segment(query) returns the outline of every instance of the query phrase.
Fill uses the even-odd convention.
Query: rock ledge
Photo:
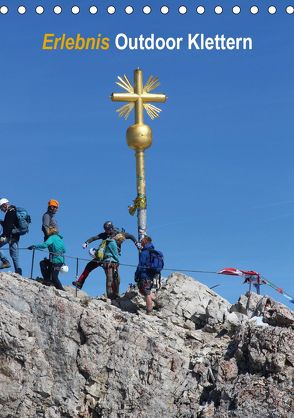
[[[232,305],[208,288],[190,277],[174,273],[157,293],[163,308],[149,317],[144,312],[144,303],[136,290],[130,289],[114,304],[105,298],[92,299],[80,291],[76,298],[72,289],[62,292],[16,275],[0,273],[1,318],[0,323],[0,417],[11,418],[168,418],[199,418],[218,417],[263,418],[294,417],[294,315],[289,309],[267,297],[261,297],[254,294],[241,296],[236,304]]]

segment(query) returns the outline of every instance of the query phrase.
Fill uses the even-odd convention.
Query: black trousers
[[[49,260],[46,258],[42,260],[41,259],[40,266],[41,272],[44,279],[46,281],[53,284],[56,288],[60,290],[64,290],[64,289],[58,277],[60,269],[60,267],[64,264],[60,263],[53,263]]]

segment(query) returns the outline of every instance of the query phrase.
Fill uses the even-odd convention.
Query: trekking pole
[[[76,261],[76,281],[78,278],[79,263],[79,259],[77,256]],[[76,285],[76,287],[76,298],[77,296],[78,289]]]
[[[51,286],[53,282],[52,278],[53,280],[53,253],[50,252],[49,254],[50,268],[50,280]]]
[[[35,248],[33,248],[32,255],[31,269],[30,278],[33,279],[33,274],[34,264],[35,252]]]
[[[210,289],[213,289],[221,285],[219,284],[217,284],[212,286],[211,285]]]

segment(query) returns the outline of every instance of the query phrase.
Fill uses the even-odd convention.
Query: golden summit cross
[[[154,102],[161,103],[166,101],[167,97],[163,94],[150,94],[149,92],[153,90],[159,86],[158,78],[151,76],[148,78],[147,83],[143,86],[142,70],[136,69],[134,76],[134,88],[125,74],[123,77],[118,77],[119,81],[115,83],[128,92],[126,93],[113,93],[111,96],[112,101],[123,102],[130,102],[117,110],[120,116],[123,116],[126,120],[135,106],[135,123],[139,124],[143,122],[143,109],[144,107],[151,119],[158,117],[161,110],[155,106],[150,104],[150,102]]]
[[[137,195],[133,205],[129,207],[129,212],[133,215],[137,209],[138,225],[138,235],[140,240],[147,233],[147,215],[146,211],[147,205],[144,160],[144,152],[152,143],[152,131],[150,127],[144,123],[144,108],[151,119],[158,117],[161,109],[149,103],[151,102],[164,103],[168,97],[164,94],[151,94],[150,92],[159,86],[158,78],[151,75],[143,86],[143,75],[140,69],[134,70],[134,85],[133,87],[125,74],[123,77],[118,77],[119,82],[115,83],[124,89],[127,93],[112,93],[111,100],[117,102],[129,102],[117,110],[118,114],[126,119],[134,108],[135,110],[135,124],[130,126],[127,130],[127,141],[128,145],[131,149],[135,150],[136,162],[137,190]]]

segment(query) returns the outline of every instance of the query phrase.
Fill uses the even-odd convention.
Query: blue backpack
[[[19,234],[19,235],[23,235],[29,232],[29,225],[31,222],[31,218],[26,209],[19,207],[17,207],[16,210],[16,217],[17,215],[18,224],[16,228],[15,228],[13,232]]]
[[[148,267],[154,274],[159,274],[162,270],[164,266],[164,258],[162,252],[158,251],[154,249],[150,249],[149,251],[150,257],[150,263]]]

